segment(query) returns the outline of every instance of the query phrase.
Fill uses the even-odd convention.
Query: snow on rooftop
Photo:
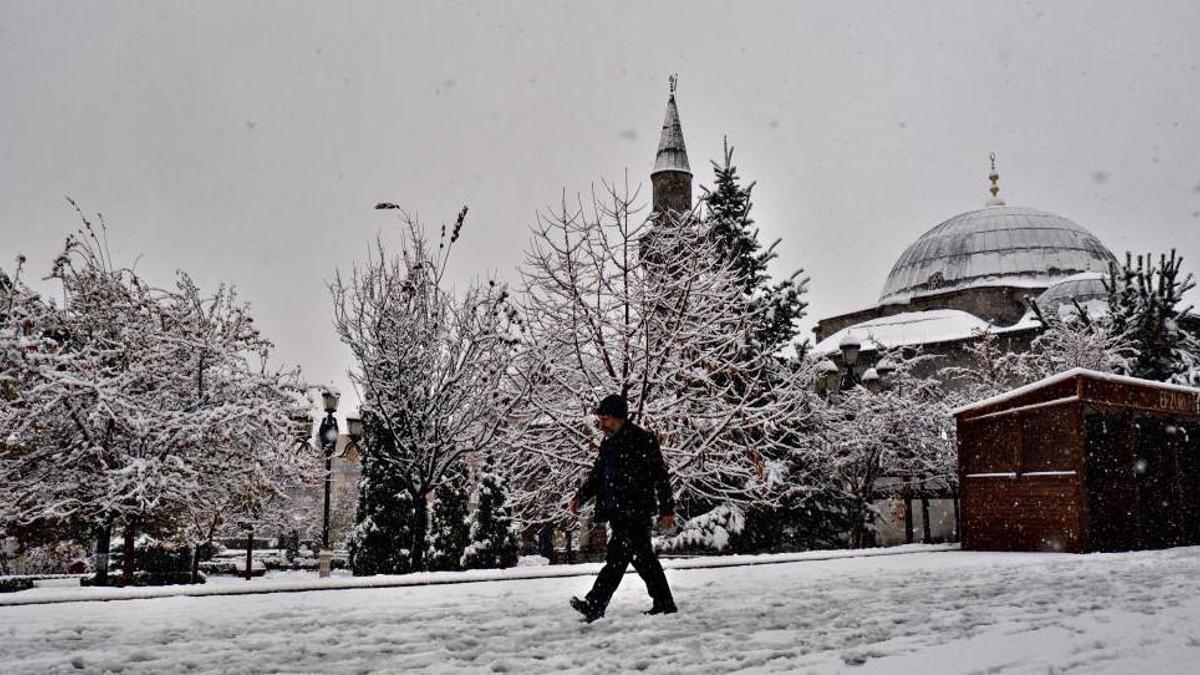
[[[990,406],[1016,398],[1039,389],[1084,375],[1096,379],[1112,382],[1194,394],[1200,396],[1200,389],[1183,385],[1160,382],[1082,368],[1074,368],[973,403],[952,409],[950,413],[955,416],[968,411]]]
[[[859,339],[862,351],[870,351],[886,348],[929,344],[970,338],[990,328],[989,323],[965,311],[950,309],[941,309],[916,312],[907,312],[874,319],[843,328],[818,343],[814,350],[815,354],[824,355],[836,353],[842,341],[848,338]]]
[[[933,295],[944,292],[959,291],[966,289],[996,287],[1000,286],[1018,288],[1024,288],[1037,290],[1047,288],[1047,281],[1040,276],[1024,274],[1015,274],[1001,275],[997,274],[978,277],[964,282],[956,283],[953,287],[945,286],[939,288],[935,291],[920,292],[908,291],[899,291],[881,299],[877,306],[901,304],[909,304],[913,299]]]

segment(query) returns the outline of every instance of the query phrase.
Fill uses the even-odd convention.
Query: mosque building
[[[1007,205],[1000,195],[1000,178],[992,156],[990,196],[983,207],[956,215],[929,229],[902,252],[885,281],[878,302],[871,307],[820,319],[815,328],[815,355],[848,364],[859,378],[876,363],[884,349],[920,347],[923,353],[941,357],[927,363],[930,374],[947,365],[953,365],[964,356],[963,346],[986,330],[1001,337],[1004,350],[1025,351],[1042,327],[1028,304],[1035,301],[1043,312],[1065,313],[1077,304],[1103,303],[1107,296],[1103,281],[1117,258],[1094,234],[1068,218],[1034,208]],[[675,96],[675,81],[673,77],[659,142],[651,174],[653,214],[693,210],[693,180]],[[917,491],[904,497],[904,514],[888,512],[881,499],[881,517],[876,520],[877,544],[889,545],[912,540],[914,523],[928,541],[949,539],[956,529],[952,495]],[[584,527],[575,538],[555,531],[553,545],[545,538],[540,547],[553,562],[600,559],[604,549],[603,529]],[[854,345],[859,356],[855,365],[845,363],[846,346]],[[922,503],[915,514],[914,499]]]
[[[931,228],[905,249],[894,265],[874,306],[821,319],[815,328],[815,355],[837,358],[843,343],[859,343],[864,367],[881,348],[921,347],[924,353],[951,357],[961,354],[961,345],[986,330],[1001,336],[1009,349],[1025,349],[1041,327],[1028,308],[1031,300],[1051,312],[1073,308],[1074,303],[1101,303],[1106,296],[1103,279],[1117,259],[1094,234],[1066,217],[1033,208],[1007,205],[1001,194],[994,154],[989,178],[991,196],[983,207],[956,215]],[[693,180],[675,96],[675,80],[672,76],[665,117],[651,175],[653,212],[690,211],[693,206]]]
[[[1104,281],[1117,259],[1094,234],[1068,218],[1034,208],[1010,206],[1000,197],[999,176],[992,155],[990,197],[982,208],[954,215],[927,231],[905,249],[892,267],[875,306],[822,319],[816,324],[814,355],[834,362],[827,370],[844,370],[843,385],[880,377],[875,371],[884,350],[914,348],[934,357],[918,370],[931,376],[946,366],[967,365],[964,346],[986,332],[996,335],[1004,351],[1026,351],[1042,327],[1030,303],[1036,303],[1043,314],[1064,316],[1078,305],[1097,312],[1108,302]],[[889,545],[914,541],[914,535],[927,542],[955,538],[958,500],[946,487],[908,483],[899,477],[881,478],[876,488],[892,498],[878,500],[874,534],[876,544]]]
[[[962,353],[962,344],[987,330],[1002,337],[1008,349],[1025,349],[1041,327],[1028,306],[1032,300],[1043,310],[1057,313],[1081,305],[1105,301],[1104,279],[1117,260],[1097,237],[1084,227],[1060,215],[1033,208],[1008,205],[1000,196],[999,177],[992,155],[991,194],[984,207],[955,215],[928,230],[904,250],[888,275],[875,306],[821,319],[814,329],[816,340],[815,355],[835,358],[848,345],[859,345],[865,366],[880,349],[920,347],[924,353],[944,356],[937,368]]]

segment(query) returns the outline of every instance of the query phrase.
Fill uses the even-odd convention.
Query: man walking
[[[584,482],[570,503],[571,513],[577,516],[581,503],[596,498],[595,521],[610,523],[611,536],[607,544],[606,561],[585,599],[572,598],[571,604],[589,623],[603,616],[611,598],[631,562],[645,583],[654,604],[647,614],[671,614],[677,611],[663,570],[653,550],[651,539],[652,517],[657,513],[664,529],[674,528],[674,503],[667,472],[657,440],[653,435],[628,420],[628,404],[622,396],[613,394],[603,399],[594,412],[605,436],[594,464]]]

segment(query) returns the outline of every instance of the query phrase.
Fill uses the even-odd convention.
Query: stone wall
[[[668,209],[686,213],[692,210],[692,175],[682,171],[660,171],[651,176],[653,199],[653,212],[662,212]]]

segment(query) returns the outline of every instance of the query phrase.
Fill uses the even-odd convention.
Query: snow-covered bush
[[[1074,368],[1084,368],[1101,372],[1120,373],[1129,373],[1136,350],[1126,334],[1117,329],[1110,314],[1098,314],[1094,317],[1084,313],[1064,320],[1060,317],[1050,317],[1045,320],[1043,330],[1032,342],[1027,362],[1028,366],[1027,381],[1032,381]]]
[[[674,535],[661,539],[658,544],[661,551],[680,552],[707,552],[722,553],[728,549],[733,538],[742,533],[745,526],[745,514],[742,508],[736,505],[721,505],[704,514],[686,521]]]
[[[1126,328],[1122,328],[1110,312],[1089,310],[1078,306],[1072,314],[1044,313],[1035,305],[1030,305],[1043,329],[1024,351],[1014,351],[1008,348],[999,334],[990,330],[978,333],[963,346],[967,365],[943,368],[938,377],[950,384],[957,401],[964,404],[983,399],[1073,368],[1085,368],[1102,372],[1127,374],[1131,371],[1137,350]]]
[[[34,587],[35,578],[31,576],[18,576],[16,577],[0,577],[0,593],[5,593],[18,592],[28,590]]]
[[[87,569],[89,551],[79,543],[71,540],[65,540],[38,546],[30,547],[25,553],[25,574],[67,574],[76,572],[81,568]]]
[[[356,523],[349,538],[349,565],[357,577],[381,574],[401,574],[413,571],[412,545],[418,531],[413,521],[418,515],[407,487],[383,462],[386,453],[373,450],[380,444],[393,442],[391,435],[380,431],[381,421],[368,413],[363,419],[363,463]],[[424,537],[424,528],[420,528],[420,536]]]
[[[125,546],[114,546],[109,566],[114,570],[134,569],[132,585],[161,585],[194,583],[191,576],[195,560],[193,547],[183,544],[161,541],[147,535],[142,535],[137,537],[134,543],[134,559],[131,566],[125,566]],[[111,579],[109,583],[119,583],[124,580],[124,572],[118,579]],[[203,583],[203,579],[197,575],[195,583]]]
[[[469,496],[466,486],[465,477],[459,476],[444,482],[434,491],[435,500],[431,512],[428,540],[427,570],[454,570],[461,569],[464,552],[470,541],[471,520],[469,514]]]
[[[518,560],[518,542],[503,474],[497,469],[492,453],[486,453],[480,472],[476,504],[470,519],[469,542],[462,555],[462,566],[469,569],[478,568],[505,568],[515,566]]]
[[[806,468],[811,473],[820,473],[797,481],[798,487],[785,489],[780,496],[770,502],[751,504],[745,508],[745,527],[739,535],[733,538],[729,553],[750,553],[797,551],[827,548],[844,544],[846,535],[851,529],[855,501],[829,475],[824,475],[819,465]],[[799,471],[803,468],[798,465],[795,470]]]

